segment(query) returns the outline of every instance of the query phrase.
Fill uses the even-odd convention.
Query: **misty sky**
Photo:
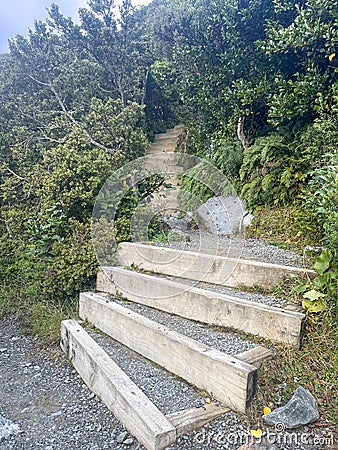
[[[8,52],[8,38],[11,38],[18,34],[26,35],[28,28],[33,28],[35,19],[39,19],[43,20],[47,17],[47,13],[46,9],[53,3],[53,0],[0,0],[0,53]],[[54,3],[58,4],[62,13],[67,16],[77,17],[77,12],[80,7],[85,7],[87,4],[87,0],[54,0]],[[148,4],[151,0],[134,0],[132,4]]]

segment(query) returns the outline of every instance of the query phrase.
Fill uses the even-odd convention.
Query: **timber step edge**
[[[121,423],[149,450],[162,450],[176,441],[177,435],[175,426],[165,417],[147,397],[114,362],[75,320],[66,320],[61,323],[61,347],[85,383],[107,406]]]
[[[123,267],[134,265],[151,272],[163,274],[235,288],[259,286],[266,287],[270,287],[279,283],[286,277],[314,277],[316,272],[306,268],[287,266],[251,260],[214,255],[206,253],[184,250],[184,251],[171,248],[145,244],[128,242],[123,242],[118,245],[119,265]]]

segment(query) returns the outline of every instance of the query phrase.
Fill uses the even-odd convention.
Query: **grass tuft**
[[[20,292],[15,292],[5,289],[0,289],[0,318],[6,315],[9,315],[19,322],[23,326],[24,330],[34,336],[40,337],[43,341],[55,343],[59,341],[60,337],[60,331],[61,321],[78,316],[77,311],[77,299],[71,300],[66,304],[59,304],[40,299],[33,299],[28,296],[22,296]]]

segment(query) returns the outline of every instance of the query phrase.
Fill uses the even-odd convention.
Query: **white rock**
[[[220,196],[216,197],[212,197],[197,209],[197,216],[209,233],[221,235],[231,234],[240,231],[243,225],[247,226],[251,223],[252,215],[249,215],[245,209],[245,203],[237,196],[229,196],[227,197]]]

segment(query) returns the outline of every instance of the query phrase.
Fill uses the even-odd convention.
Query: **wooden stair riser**
[[[175,152],[176,148],[176,143],[174,142],[156,142],[152,144],[151,145],[147,150],[146,153],[157,153],[161,154],[169,151],[174,152]]]
[[[173,166],[174,167],[179,166],[177,167],[181,168],[178,163],[178,158],[176,154],[172,152],[163,152],[161,153],[151,154],[149,155],[145,155],[144,160],[146,167],[158,166],[159,165],[165,167],[169,167]],[[183,167],[182,170],[183,172]]]

